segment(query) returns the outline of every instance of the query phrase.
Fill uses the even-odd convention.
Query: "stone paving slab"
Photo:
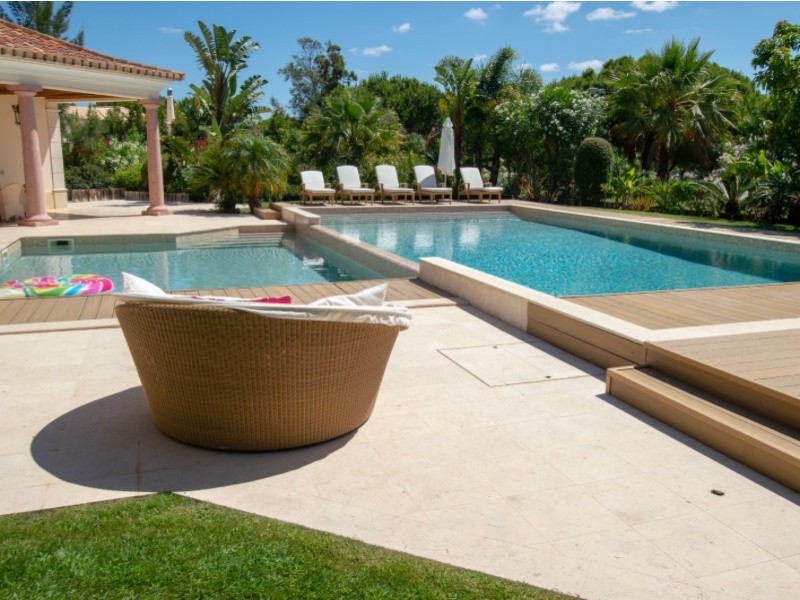
[[[195,498],[343,535],[421,556],[595,599],[685,598],[698,599],[768,598],[774,600],[800,598],[800,496],[604,394],[603,371],[467,307],[414,308],[414,324],[398,338],[372,418],[356,432],[314,447],[274,453],[233,454],[190,447],[164,437],[154,427],[121,331],[116,328],[26,333],[0,336],[0,515],[171,490]],[[487,382],[495,371],[504,376]]]

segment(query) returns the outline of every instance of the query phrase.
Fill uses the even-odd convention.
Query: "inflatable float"
[[[0,285],[0,299],[12,299],[30,297],[53,297],[87,295],[106,293],[114,290],[114,282],[109,278],[104,276],[92,274],[73,274],[64,276],[49,276],[29,278],[9,281]]]

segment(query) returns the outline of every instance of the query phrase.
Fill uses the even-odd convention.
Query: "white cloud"
[[[556,72],[560,71],[560,66],[556,63],[546,63],[539,66],[539,70],[542,72]]]
[[[676,8],[679,4],[679,2],[674,0],[637,0],[630,3],[632,7],[636,8],[636,9],[648,12],[655,12],[659,13]]]
[[[628,29],[623,32],[626,34],[642,34],[649,33],[655,31],[651,28],[644,28],[640,29]]]
[[[516,68],[521,71],[526,70],[532,69],[532,65],[529,63],[520,63],[516,65]]]
[[[407,22],[400,25],[392,27],[392,31],[396,32],[397,33],[405,33],[410,32],[412,28],[410,23]]]
[[[498,10],[502,8],[501,4],[498,3],[493,5],[493,9]]]
[[[475,62],[480,62],[486,59],[489,56],[486,54],[476,54],[473,58],[474,63]]]
[[[579,71],[583,71],[590,68],[598,72],[603,66],[603,61],[593,59],[580,62],[570,62],[567,67],[572,70]]]
[[[616,20],[634,17],[637,13],[634,11],[618,11],[612,8],[603,7],[605,8],[599,8],[587,14],[586,19],[589,21],[595,21]]]
[[[159,33],[172,34],[182,34],[183,30],[181,29],[168,26],[162,26],[158,28]]]
[[[376,57],[386,53],[391,52],[392,48],[384,44],[376,47],[370,47],[364,48],[361,52],[362,55]]]
[[[481,22],[487,20],[489,15],[482,9],[480,8],[473,8],[464,13],[464,15],[467,19]]]
[[[560,33],[568,30],[570,28],[563,22],[568,18],[570,14],[577,12],[581,6],[580,2],[563,1],[561,2],[551,2],[544,6],[538,5],[531,9],[523,13],[523,16],[530,16],[534,17],[536,22],[540,22],[544,21],[547,25],[545,31],[551,33]]]

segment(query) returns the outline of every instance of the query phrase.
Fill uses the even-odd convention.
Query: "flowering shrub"
[[[605,107],[605,98],[556,87],[552,87],[532,95],[500,104],[497,108],[496,133],[505,143],[504,155],[516,176],[516,186],[512,186],[512,192],[520,192],[524,181],[530,186],[530,196],[536,199],[542,198],[555,201],[570,194],[575,156],[582,140],[600,133]]]

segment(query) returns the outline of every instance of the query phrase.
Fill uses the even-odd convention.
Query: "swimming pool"
[[[144,278],[167,290],[208,289],[318,283],[382,278],[382,276],[311,241],[291,233],[221,239],[199,239],[186,247],[176,248],[175,242],[113,242],[111,238],[103,243],[75,238],[74,253],[65,244],[64,249],[32,240],[22,240],[22,255],[4,259],[0,264],[0,281],[47,275],[65,275],[73,273],[94,273],[111,277],[120,290],[120,272],[125,271]]]
[[[323,225],[343,234],[415,261],[427,256],[438,256],[556,296],[566,296],[761,284],[800,280],[800,258],[797,251],[784,252],[676,235],[657,235],[604,223],[601,230],[589,231],[546,224],[524,219],[508,213],[493,213],[482,215],[435,216],[431,215],[413,217],[397,215],[388,216],[324,217]]]

